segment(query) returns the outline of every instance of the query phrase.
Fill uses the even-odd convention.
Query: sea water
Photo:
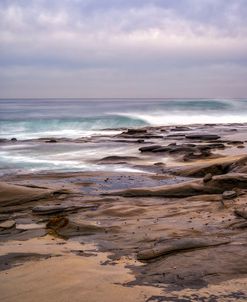
[[[247,123],[247,99],[138,99],[1,99],[0,104],[0,139],[10,139],[14,137],[18,140],[17,144],[0,143],[0,168],[2,172],[17,171],[62,170],[96,170],[101,168],[93,160],[109,155],[109,151],[120,156],[126,145],[93,144],[85,145],[70,143],[48,144],[40,142],[31,142],[26,140],[48,137],[63,137],[72,139],[96,135],[113,134],[119,133],[122,128],[145,126],[198,124],[211,123]],[[131,155],[132,149],[128,145],[129,152]]]

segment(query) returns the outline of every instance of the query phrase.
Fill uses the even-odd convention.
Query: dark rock
[[[142,134],[147,133],[147,130],[145,129],[128,129],[127,132],[124,132],[129,135],[136,134]]]
[[[121,161],[136,160],[140,159],[138,157],[130,156],[108,156],[103,158],[99,161],[111,161],[109,162],[113,161],[111,162]]]
[[[57,140],[55,139],[51,139],[44,142],[48,143],[57,143]]]
[[[176,143],[172,143],[167,146],[165,146],[153,149],[152,152],[162,152],[177,153],[194,152],[196,150],[193,144],[187,144],[177,145]]]
[[[148,139],[154,139],[163,138],[163,135],[161,135],[150,133],[137,133],[129,134],[128,132],[124,132],[116,136],[126,138],[145,139],[143,140]]]
[[[191,128],[183,126],[177,126],[175,127],[170,129],[170,131],[190,131],[191,129]]]
[[[214,144],[209,144],[209,147],[213,149],[225,149],[225,145],[222,143],[212,143]]]
[[[160,147],[158,148],[154,149],[151,151],[155,153],[162,152],[169,152],[173,149],[170,147]]]
[[[212,149],[224,149],[225,147],[226,146],[222,143],[209,143],[211,144],[202,145],[198,145],[197,148],[201,150]]]
[[[174,139],[179,138],[185,137],[185,134],[170,134],[165,137],[172,138],[176,138]]]
[[[139,151],[144,152],[152,152],[154,150],[163,147],[160,145],[150,145],[152,146],[147,146],[139,148]]]
[[[15,138],[11,138],[11,141],[17,141],[17,139]]]
[[[213,134],[191,134],[184,136],[188,139],[192,139],[205,140],[216,140],[220,138],[220,136]]]
[[[226,143],[229,145],[242,145],[245,143],[241,141],[230,141]]]
[[[162,162],[157,162],[153,164],[156,166],[164,166],[164,163]]]

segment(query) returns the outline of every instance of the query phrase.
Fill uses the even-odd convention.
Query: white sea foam
[[[158,113],[149,114],[137,113],[114,113],[122,116],[126,116],[130,118],[136,118],[141,119],[147,123],[147,124],[155,126],[176,125],[202,124],[211,124],[232,123],[247,123],[247,115],[221,114],[223,115],[215,114],[192,114],[189,112],[181,114],[181,112],[169,114],[165,112],[160,112]]]
[[[0,165],[2,171],[15,171],[19,168],[22,172],[26,170],[35,172],[40,171],[88,171],[92,170],[97,171],[107,171],[130,172],[141,172],[141,170],[137,168],[132,168],[127,166],[121,165],[97,164],[96,160],[108,155],[111,152],[122,155],[126,154],[126,148],[120,147],[110,148],[105,145],[98,148],[91,144],[81,150],[73,150],[70,143],[63,145],[61,151],[59,151],[59,145],[44,146],[48,148],[43,149],[39,149],[40,143],[36,144],[32,144],[28,145],[28,143],[24,149],[18,149],[18,144],[16,149],[12,149],[10,145],[1,146],[0,151]],[[80,144],[72,144],[72,147],[81,148]],[[132,152],[132,148],[129,149],[130,153]],[[50,149],[50,146],[55,147]]]
[[[55,130],[51,130],[36,132],[29,132],[25,130],[27,129],[22,129],[21,131],[17,131],[14,129],[8,129],[8,131],[1,131],[0,136],[0,138],[4,138],[9,139],[14,137],[20,140],[25,140],[50,137],[59,138],[69,138],[76,139],[81,137],[85,137],[87,138],[95,136],[114,135],[115,135],[121,132],[120,131],[114,130],[84,130],[76,128],[72,129],[60,129],[62,128]]]

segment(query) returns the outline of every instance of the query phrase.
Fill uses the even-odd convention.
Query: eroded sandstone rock
[[[227,173],[229,174],[215,176],[210,182],[204,183],[203,180],[196,180],[184,182],[176,184],[159,186],[158,187],[142,188],[138,188],[130,189],[109,193],[107,194],[113,195],[124,196],[128,197],[143,196],[155,196],[178,197],[185,197],[197,195],[214,194],[222,194],[224,191],[233,189],[234,188],[247,189],[247,175],[238,173]]]
[[[149,260],[172,253],[182,252],[191,249],[204,248],[212,246],[216,246],[229,243],[231,241],[227,240],[216,240],[218,239],[213,240],[196,238],[180,238],[182,239],[173,240],[156,247],[138,252],[137,257],[138,260]]]

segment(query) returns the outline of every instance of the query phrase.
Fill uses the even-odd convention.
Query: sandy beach
[[[2,175],[0,181],[0,231],[1,241],[0,250],[1,264],[0,281],[1,301],[124,301],[247,301],[247,269],[246,250],[247,204],[246,200],[247,188],[247,152],[246,148],[247,124],[221,124],[217,125],[203,125],[152,127],[124,129],[118,134],[92,137],[89,142],[78,140],[73,141],[85,148],[92,142],[100,148],[101,144],[126,144],[125,154],[113,154],[109,149],[109,154],[103,158],[95,158],[94,164],[109,168],[88,172],[47,172]],[[40,141],[47,146],[62,144],[65,139],[46,138]],[[2,140],[1,145],[24,143],[20,141]],[[125,172],[110,169],[119,165],[126,168]]]

